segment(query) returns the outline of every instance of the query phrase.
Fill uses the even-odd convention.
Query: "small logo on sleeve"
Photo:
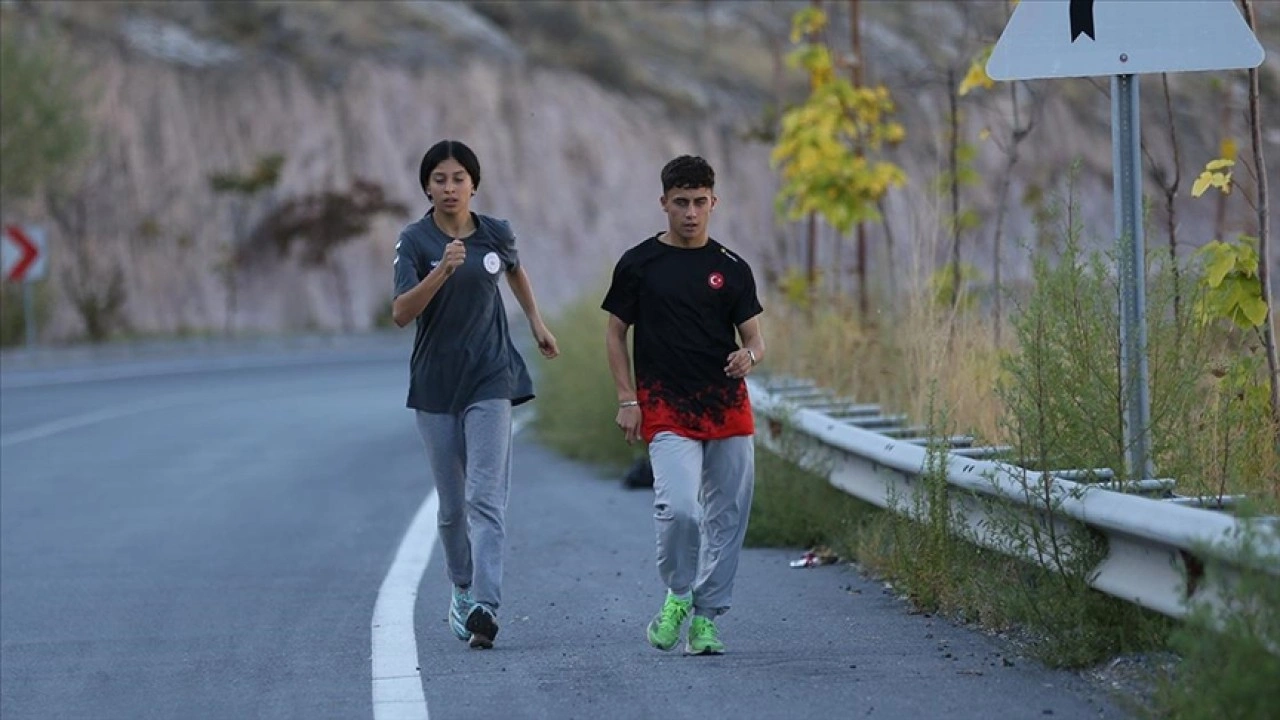
[[[724,286],[725,280],[723,275],[719,272],[712,272],[707,279],[708,285],[715,290],[719,290]]]

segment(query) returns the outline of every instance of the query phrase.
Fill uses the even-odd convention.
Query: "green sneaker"
[[[661,611],[649,624],[647,628],[648,641],[654,647],[663,651],[669,651],[679,642],[681,630],[685,620],[692,610],[692,599],[684,599],[668,594]]]
[[[693,655],[719,655],[725,653],[725,647],[718,637],[718,630],[714,622],[709,618],[694,615],[691,622],[686,647],[686,653]]]

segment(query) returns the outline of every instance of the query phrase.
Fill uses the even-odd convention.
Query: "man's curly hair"
[[[664,194],[674,188],[690,189],[695,188],[714,188],[715,178],[715,172],[709,163],[701,157],[686,155],[682,155],[668,162],[662,170],[661,177]]]

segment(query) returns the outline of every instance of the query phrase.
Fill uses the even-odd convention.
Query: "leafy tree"
[[[950,268],[952,274],[950,304],[953,310],[959,308],[962,288],[961,254],[960,250],[962,233],[978,227],[981,221],[976,212],[971,209],[962,212],[960,208],[960,188],[978,185],[982,178],[973,166],[977,153],[973,145],[961,141],[962,114],[959,109],[960,90],[956,83],[954,70],[949,69],[947,75],[948,114],[949,122],[946,137],[948,149],[948,169],[938,177],[939,186],[949,192],[951,211],[946,222],[952,238]]]
[[[803,69],[810,78],[810,93],[805,101],[783,113],[779,136],[771,157],[774,166],[780,168],[782,183],[776,201],[779,214],[793,220],[819,215],[840,233],[848,232],[856,223],[880,219],[879,202],[890,188],[906,184],[906,174],[893,163],[874,157],[878,152],[905,139],[905,129],[890,118],[896,108],[886,86],[858,87],[835,72],[835,63],[830,48],[816,38],[828,21],[825,12],[813,6],[797,13],[793,18],[791,41],[796,47],[787,59],[790,66]],[[810,256],[808,283],[815,284],[814,267]]]
[[[215,268],[223,280],[226,292],[225,333],[229,335],[233,334],[238,302],[238,275],[241,268],[242,253],[239,248],[246,233],[246,223],[250,201],[261,193],[273,189],[278,183],[285,156],[280,154],[269,154],[258,159],[253,168],[245,173],[226,172],[209,175],[210,188],[217,194],[231,196],[236,199],[233,221],[233,236],[216,263]]]
[[[42,30],[33,32],[8,18],[0,31],[0,138],[0,196],[9,199],[26,198],[82,155],[89,145],[89,126],[80,97],[81,69],[58,50],[57,42],[50,32]]]
[[[63,264],[60,273],[66,297],[83,324],[86,336],[92,343],[105,342],[118,332],[129,330],[125,311],[128,291],[120,258],[107,250],[107,232],[94,218],[101,218],[105,209],[112,201],[100,191],[112,171],[109,162],[98,159],[45,193],[45,205],[63,243],[69,261]]]
[[[1023,123],[1023,104],[1019,96],[1022,83],[1015,81],[1008,84],[1012,117],[1006,137],[993,137],[988,129],[983,131],[983,139],[992,139],[1005,156],[1005,163],[1000,179],[993,243],[993,303],[995,331],[995,344],[1002,347],[1003,313],[1003,290],[1002,277],[1004,228],[1010,201],[1010,191],[1014,170],[1020,158],[1020,146],[1034,129],[1041,106],[1035,95],[1031,95],[1027,122]],[[995,45],[988,45],[979,52],[972,62],[958,89],[959,96],[963,97],[977,90],[989,90],[995,87],[995,81],[986,73],[986,66]],[[1010,13],[1017,2],[1010,2],[1008,8]]]
[[[272,252],[278,260],[297,251],[303,266],[325,268],[332,274],[343,309],[343,329],[349,331],[354,330],[349,283],[344,267],[335,261],[335,253],[344,244],[367,233],[374,218],[381,214],[404,214],[408,209],[402,204],[388,199],[383,188],[377,183],[357,178],[350,189],[342,192],[329,190],[304,195],[287,200],[265,217],[251,235],[251,242],[242,247],[242,254]]]
[[[1258,215],[1258,254],[1265,260],[1259,265],[1258,276],[1263,300],[1267,307],[1267,312],[1262,323],[1262,336],[1268,365],[1272,419],[1277,429],[1277,443],[1280,444],[1280,357],[1278,357],[1275,324],[1266,320],[1275,318],[1271,305],[1272,289],[1270,265],[1270,197],[1262,136],[1261,99],[1259,68],[1252,68],[1248,70],[1250,84],[1249,93],[1249,115],[1254,164],[1256,175],[1257,201],[1254,207]],[[1257,24],[1252,0],[1240,0],[1249,27],[1256,32]]]
[[[0,29],[0,199],[8,212],[12,212],[11,202],[31,198],[42,189],[51,192],[59,175],[73,166],[84,154],[89,145],[90,127],[84,111],[82,70],[59,46],[52,32],[21,22],[15,11],[7,10]],[[0,303],[6,308],[0,319],[0,344],[8,344],[24,336],[26,317],[22,312],[21,288],[6,283],[0,290]],[[51,286],[35,287],[37,318],[50,312]],[[88,271],[82,266],[75,271],[82,274]],[[74,243],[80,238],[67,238]]]
[[[1216,239],[1204,245],[1196,254],[1205,262],[1200,282],[1203,292],[1196,303],[1196,318],[1204,324],[1227,319],[1243,331],[1256,333],[1262,347],[1270,354],[1274,347],[1273,330],[1268,320],[1271,312],[1264,282],[1266,265],[1262,260],[1260,239],[1242,234],[1237,240],[1229,242]],[[1211,189],[1218,189],[1224,196],[1232,193],[1234,160],[1224,157],[1209,161],[1192,185],[1192,196],[1198,198]],[[1269,372],[1273,418],[1280,426],[1280,415],[1275,404],[1275,375]]]
[[[1201,280],[1205,292],[1197,304],[1197,316],[1203,324],[1222,319],[1229,320],[1243,330],[1261,330],[1267,318],[1268,308],[1260,277],[1261,266],[1257,245],[1259,239],[1243,235],[1233,243],[1215,239],[1202,247],[1196,254],[1204,259],[1204,274]],[[1224,196],[1232,192],[1234,159],[1219,158],[1208,162],[1193,184],[1192,197],[1200,197],[1211,188],[1217,188]]]
[[[1203,323],[1220,319],[1229,319],[1238,327],[1245,330],[1260,329],[1267,317],[1267,305],[1262,296],[1259,278],[1259,256],[1256,248],[1257,238],[1242,236],[1235,242],[1212,241],[1201,248],[1197,254],[1204,257],[1205,267],[1202,283],[1206,292],[1198,304],[1198,316]]]
[[[251,195],[276,186],[285,158],[282,154],[272,154],[260,158],[251,171],[245,174],[225,173],[214,173],[209,178],[210,185],[215,193],[235,193],[245,195]]]

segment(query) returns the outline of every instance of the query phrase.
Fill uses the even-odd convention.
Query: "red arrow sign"
[[[39,258],[40,252],[38,247],[28,236],[20,226],[14,225],[4,227],[4,234],[18,249],[21,254],[6,277],[7,281],[18,282],[24,280],[26,274]]]

